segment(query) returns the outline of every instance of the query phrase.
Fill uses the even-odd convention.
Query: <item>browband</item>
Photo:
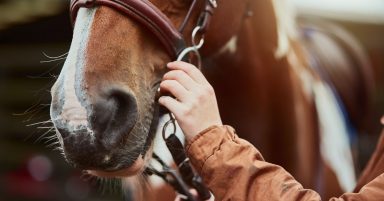
[[[90,8],[95,6],[102,5],[110,7],[138,21],[153,33],[161,42],[164,46],[171,59],[177,58],[177,56],[186,46],[185,42],[181,34],[174,26],[166,16],[156,7],[152,3],[147,0],[71,0],[70,11],[71,15],[71,19],[73,26],[75,22],[78,10],[82,7]]]

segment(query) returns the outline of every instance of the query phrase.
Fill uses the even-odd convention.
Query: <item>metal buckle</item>
[[[147,167],[147,169],[145,170],[147,174],[151,175],[153,174],[158,176],[173,187],[178,194],[181,195],[182,200],[191,201],[197,201],[193,195],[189,192],[189,188],[177,171],[170,168],[160,157],[155,154],[153,154],[153,159],[155,159],[162,166],[162,170],[159,171],[152,167]]]
[[[198,42],[198,44],[196,40],[197,35],[202,28],[201,26],[196,26],[192,32],[192,42],[191,40],[192,46],[185,48],[179,55],[177,59],[177,61],[181,61],[190,53],[195,53],[195,54],[197,58],[197,62],[196,66],[201,70],[202,63],[202,59],[200,54],[199,49],[203,46],[204,42],[204,36],[202,36]]]
[[[217,8],[218,5],[216,0],[209,0],[209,2],[213,8]]]
[[[165,124],[163,127],[162,134],[163,139],[165,140],[171,135],[176,133],[177,129],[176,120],[173,114],[169,112],[168,115],[169,113],[169,118],[170,118]],[[168,127],[171,125],[173,129],[173,131],[169,134],[167,136],[167,133]]]

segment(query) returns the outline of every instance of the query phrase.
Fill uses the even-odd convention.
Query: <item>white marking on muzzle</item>
[[[76,24],[74,30],[73,38],[70,50],[69,51],[68,56],[62,70],[60,76],[63,80],[64,103],[62,111],[59,118],[67,122],[71,129],[78,129],[82,126],[86,126],[88,129],[87,113],[86,108],[82,105],[78,96],[77,96],[75,88],[80,86],[76,86],[77,83],[83,83],[75,79],[81,79],[84,77],[81,75],[76,75],[76,72],[80,74],[83,70],[85,63],[85,52],[89,37],[90,33],[90,27],[93,21],[94,16],[96,9],[89,9],[81,8],[78,13]]]

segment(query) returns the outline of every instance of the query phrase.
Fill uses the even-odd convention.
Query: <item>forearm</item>
[[[231,127],[225,126],[223,127],[213,127],[203,132],[192,140],[187,147],[187,151],[191,159],[191,161],[215,196],[217,200],[276,200],[320,200],[319,195],[314,191],[305,189],[287,172],[282,167],[265,162],[259,151],[246,141],[238,138]]]
[[[265,200],[269,201],[278,200],[290,201],[311,200],[320,200],[319,194],[311,190],[305,189],[287,172],[281,167],[264,161],[259,151],[248,142],[237,137],[233,129],[227,126],[217,126],[203,132],[199,136],[195,136],[198,132],[210,125],[218,125],[222,124],[213,87],[208,82],[201,72],[193,65],[183,62],[172,62],[167,65],[170,71],[164,75],[163,80],[160,85],[161,92],[169,92],[175,97],[167,96],[160,97],[159,103],[168,108],[175,116],[187,139],[191,141],[186,148],[192,163],[196,168],[214,194],[217,200]],[[370,200],[381,200],[384,196],[384,177],[382,173],[371,182],[364,186],[360,192],[345,194],[339,198],[333,198],[332,201]],[[384,171],[382,164],[382,150],[383,144],[379,144],[379,148],[372,163],[375,171],[372,175],[376,176]]]

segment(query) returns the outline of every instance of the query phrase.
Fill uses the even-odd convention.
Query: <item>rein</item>
[[[185,18],[179,28],[174,27],[170,20],[155,6],[147,0],[71,0],[70,9],[72,25],[74,25],[77,17],[78,10],[83,7],[88,8],[99,6],[107,6],[137,21],[143,25],[156,36],[163,45],[168,54],[172,60],[185,61],[191,61],[191,56],[194,55],[197,61],[197,66],[201,69],[201,56],[198,50],[204,45],[204,34],[207,30],[214,10],[217,6],[216,0],[193,0]],[[178,167],[179,171],[172,169],[162,161],[160,157],[154,153],[153,158],[161,164],[162,170],[157,170],[149,166],[144,172],[150,175],[154,174],[160,177],[173,187],[176,192],[181,196],[183,200],[192,201],[198,200],[189,192],[190,187],[194,188],[198,193],[199,199],[206,200],[211,197],[210,191],[204,185],[201,178],[193,169],[187,157],[182,144],[175,134],[176,132],[176,121],[172,113],[168,112],[170,119],[163,127],[162,136],[174,160]],[[191,46],[187,47],[183,34],[185,27],[189,21],[198,1],[204,1],[204,6],[200,13],[197,24],[191,33],[192,37]],[[167,135],[167,129],[171,124],[173,128],[173,132]],[[197,40],[197,35],[199,35],[200,41]]]

